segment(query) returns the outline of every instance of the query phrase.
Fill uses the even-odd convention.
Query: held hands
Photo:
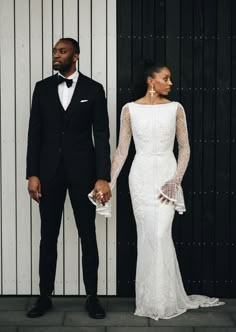
[[[105,203],[109,201],[112,195],[110,187],[108,182],[104,180],[97,180],[94,187],[93,193],[93,197],[97,200],[104,205]]]
[[[41,194],[41,184],[39,178],[35,176],[30,176],[28,182],[28,191],[31,198],[35,200],[35,201],[39,203],[42,195]]]

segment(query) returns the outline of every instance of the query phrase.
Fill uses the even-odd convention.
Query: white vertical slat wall
[[[111,140],[110,138],[112,156],[116,145],[116,0],[0,0],[0,103],[1,111],[0,124],[1,128],[0,139],[0,295],[19,295],[38,294],[39,290],[38,266],[39,258],[40,224],[39,212],[37,204],[29,199],[27,191],[27,183],[25,179],[27,136],[29,114],[32,94],[36,82],[52,74],[52,47],[60,37],[71,37],[79,40],[81,51],[79,66],[80,71],[103,84],[107,96],[110,124]],[[67,196],[58,244],[58,259],[55,289],[55,295],[81,295],[85,294],[82,276],[81,255],[81,248],[69,199]],[[112,201],[112,219],[97,217],[96,222],[97,235],[100,259],[98,293],[104,295],[116,295],[116,194],[114,191]]]

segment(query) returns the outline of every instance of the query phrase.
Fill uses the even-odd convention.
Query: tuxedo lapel
[[[60,100],[58,92],[58,74],[57,74],[53,76],[54,79],[53,90],[52,97],[54,101],[55,99],[58,106],[59,104],[63,107]]]
[[[53,75],[55,76],[51,76],[48,81],[44,88],[43,93],[43,97],[44,101],[47,105],[47,107],[50,111],[51,116],[55,116],[56,124],[59,120],[60,115],[58,111],[62,106],[61,105],[60,99],[58,93],[57,75]]]
[[[88,95],[87,86],[86,80],[84,80],[83,74],[79,73],[79,75],[75,88],[71,101],[66,111],[70,113],[70,116],[74,111],[78,110],[81,103],[81,100],[85,99]]]

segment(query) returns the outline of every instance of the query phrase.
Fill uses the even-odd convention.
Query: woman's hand
[[[160,199],[162,203],[169,204],[170,202],[174,204],[176,200],[177,196],[177,192],[178,192],[180,186],[178,182],[174,180],[170,180],[166,182],[161,188],[162,193],[159,195],[158,199]]]

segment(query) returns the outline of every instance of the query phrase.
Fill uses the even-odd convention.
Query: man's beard
[[[68,63],[65,63],[53,64],[53,69],[60,72],[61,73],[65,73],[69,71],[70,71],[71,67],[72,67],[72,63],[66,62]]]

